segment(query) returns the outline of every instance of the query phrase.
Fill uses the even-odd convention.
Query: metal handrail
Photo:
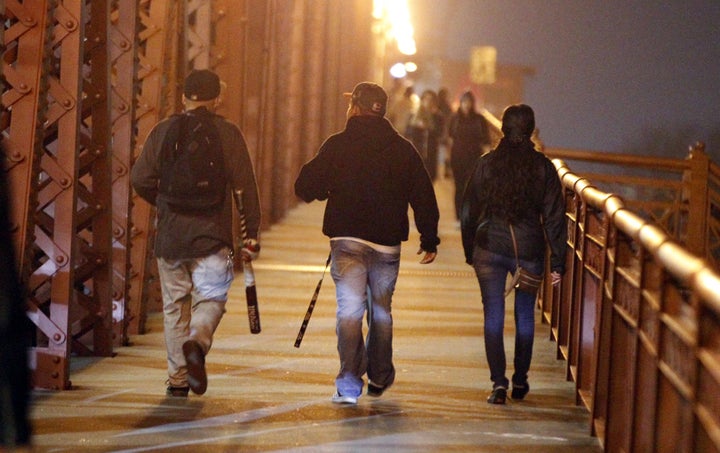
[[[652,222],[646,220],[625,207],[624,201],[616,195],[603,192],[595,188],[586,178],[573,174],[562,159],[552,159],[563,184],[567,189],[575,191],[589,206],[602,211],[613,220],[616,227],[652,254],[664,268],[680,281],[701,296],[703,301],[716,313],[720,315],[720,274],[714,271],[707,261],[689,252],[673,238]]]

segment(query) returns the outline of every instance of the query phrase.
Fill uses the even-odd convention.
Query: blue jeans
[[[481,290],[484,313],[484,337],[486,354],[494,387],[502,386],[507,388],[509,384],[506,374],[506,359],[503,334],[505,307],[504,291],[508,274],[514,272],[516,267],[515,257],[509,257],[476,247],[473,256],[473,264]],[[514,290],[515,299],[514,312],[516,333],[515,338],[514,365],[515,371],[512,377],[513,384],[524,385],[527,381],[532,355],[535,322],[534,313],[536,295]],[[529,261],[520,259],[520,265],[532,273],[542,274],[544,267],[544,261]]]
[[[375,385],[388,386],[394,382],[395,372],[392,360],[392,336],[393,322],[391,312],[391,302],[399,270],[400,254],[380,253],[367,245],[351,240],[332,240],[331,245],[332,258],[331,273],[336,286],[337,309],[336,330],[338,341],[337,347],[340,360],[340,370],[335,381],[337,389],[343,395],[359,397],[364,385],[362,377],[367,371],[368,377]],[[363,340],[363,318],[367,314],[368,327],[367,340]]]

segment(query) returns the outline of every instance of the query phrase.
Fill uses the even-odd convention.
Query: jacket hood
[[[380,151],[387,148],[399,135],[390,122],[384,117],[368,115],[363,115],[359,116],[354,116],[348,119],[345,131],[352,140],[361,143],[365,149]]]

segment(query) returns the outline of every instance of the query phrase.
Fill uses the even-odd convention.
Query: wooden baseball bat
[[[257,294],[256,290],[254,270],[251,261],[246,261],[241,259],[243,267],[246,293],[246,302],[247,306],[250,331],[253,335],[261,332],[260,318]],[[235,190],[233,193],[238,208],[241,233],[243,244],[248,239],[244,209],[242,201],[242,190]]]

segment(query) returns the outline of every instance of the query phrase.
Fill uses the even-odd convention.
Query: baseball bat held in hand
[[[255,281],[254,271],[250,260],[242,260],[245,284],[248,315],[250,330],[252,334],[257,334],[261,332],[260,317]],[[247,231],[243,204],[242,201],[242,190],[235,190],[233,193],[239,213],[239,217],[243,247],[247,238]]]

